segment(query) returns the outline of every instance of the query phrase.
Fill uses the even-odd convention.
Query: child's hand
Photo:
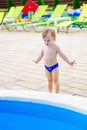
[[[71,61],[69,64],[73,67],[76,63],[76,61]]]

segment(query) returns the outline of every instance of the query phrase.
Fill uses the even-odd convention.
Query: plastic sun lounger
[[[41,18],[41,17],[44,13],[46,10],[48,6],[49,5],[40,5],[37,9],[30,22],[22,22],[9,24],[8,25],[9,30],[12,26],[13,27],[17,29],[15,30],[21,31],[16,28],[20,26],[21,27],[26,31],[27,30],[23,27],[26,25],[32,24],[31,25],[34,23],[38,23],[38,22]]]
[[[39,22],[39,23],[35,25],[39,26],[37,25],[45,25],[49,26],[50,23],[54,23],[54,26],[56,26],[58,21],[63,20],[71,20],[70,17],[62,17],[62,15],[64,11],[67,7],[67,4],[59,4],[59,6],[58,4],[52,13],[50,17],[51,18],[48,18],[46,22]]]
[[[0,12],[0,29],[2,25],[2,23],[4,18],[5,12]]]
[[[49,24],[53,22],[54,24],[54,26],[56,26],[58,21],[63,20],[71,20],[70,17],[62,17],[62,15],[64,11],[67,7],[67,4],[61,4],[57,5],[51,16],[47,21],[47,26],[49,26]]]
[[[5,13],[5,12],[0,12],[0,24],[1,26]]]
[[[15,7],[11,7],[9,11],[4,18],[3,23],[4,25],[7,21],[8,22],[12,15],[15,10]]]
[[[47,10],[48,5],[40,5],[38,9],[37,11],[36,9],[36,12],[32,19],[31,20],[32,24],[34,22],[38,22],[41,18],[45,12],[46,8]]]
[[[60,20],[65,20],[63,19],[70,20],[70,17],[61,17],[63,13],[67,6],[67,4],[60,4],[58,5],[57,5],[52,14],[50,18],[47,18],[49,19],[45,22],[40,22],[40,21],[37,23],[33,23],[32,25],[32,23],[27,26],[30,27],[31,29],[31,27],[37,32],[42,32],[36,28],[38,28],[38,26],[43,25],[45,25],[46,23],[47,26],[51,23],[53,22],[55,27],[57,25],[57,21]],[[44,20],[43,19],[43,21],[44,21]]]
[[[6,24],[10,23],[14,23],[17,18],[18,18],[21,13],[23,6],[16,6],[14,11],[10,17],[9,18],[9,22],[6,22]]]
[[[38,30],[40,27],[40,26],[47,25],[47,27],[51,24],[49,23],[54,23],[54,27],[56,27],[56,26],[58,22],[58,21],[62,20],[66,20],[70,21],[71,20],[70,17],[62,17],[62,15],[64,11],[67,7],[67,4],[58,4],[52,13],[50,17],[51,18],[48,18],[46,22],[40,22],[32,25],[32,26],[36,32],[42,32]]]
[[[81,30],[81,28],[80,24],[85,23],[87,22],[87,4],[84,4],[83,7],[83,9],[80,15],[77,20],[73,21],[67,21],[59,23],[56,27],[58,28],[58,33],[59,31],[59,29],[62,28],[67,28],[66,33],[68,33],[69,27],[74,24],[77,25]]]

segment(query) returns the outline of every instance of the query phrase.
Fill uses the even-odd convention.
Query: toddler
[[[48,88],[49,92],[52,92],[53,86],[53,82],[55,85],[55,90],[57,94],[59,91],[59,65],[57,61],[57,54],[66,62],[71,66],[74,66],[75,62],[76,61],[70,61],[57,45],[55,44],[56,38],[56,34],[54,29],[48,28],[46,29],[44,29],[42,33],[42,37],[44,41],[44,44],[39,55],[36,60],[33,61],[37,64],[44,56],[44,60],[45,64],[44,66],[45,68],[45,72],[47,77],[48,83]]]

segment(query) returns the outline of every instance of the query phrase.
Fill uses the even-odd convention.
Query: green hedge
[[[26,5],[24,4],[29,0],[21,0],[22,5]]]
[[[11,7],[13,6],[13,0],[8,0],[8,11],[10,8]]]
[[[72,0],[73,5],[74,9],[76,9],[80,8],[80,0]]]
[[[45,4],[44,0],[37,0],[37,4],[40,5],[44,5]]]
[[[58,4],[60,4],[60,0],[54,0],[53,7],[54,10],[57,5]]]

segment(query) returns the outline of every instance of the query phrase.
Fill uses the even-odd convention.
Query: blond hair
[[[42,37],[43,39],[48,35],[46,34],[51,33],[51,35],[53,38],[53,40],[56,40],[56,34],[54,29],[48,28],[46,29],[44,29],[42,33]]]

